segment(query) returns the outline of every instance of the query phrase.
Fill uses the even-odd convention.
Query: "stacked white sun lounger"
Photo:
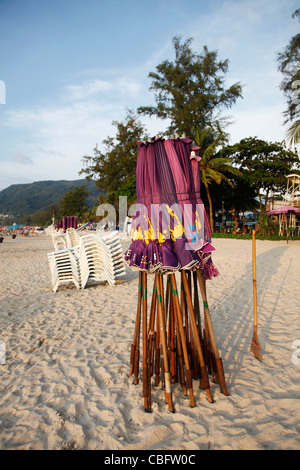
[[[63,249],[67,247],[67,242],[66,235],[62,232],[53,232],[52,235],[52,239],[55,251]]]
[[[85,288],[86,284],[89,282],[94,282],[106,280],[104,275],[103,262],[102,255],[99,242],[97,237],[93,234],[88,234],[82,236],[80,240],[79,249],[79,261],[81,276],[81,288]]]
[[[76,229],[72,228],[68,228],[65,233],[66,243],[68,247],[78,246],[80,242],[80,236]]]
[[[47,254],[49,263],[53,288],[53,290],[55,293],[60,285],[72,283],[79,289],[80,287],[80,274],[78,258],[78,248],[67,248],[52,252]]]
[[[106,278],[110,285],[115,284],[115,279],[119,276],[125,273],[125,265],[123,252],[119,234],[118,232],[113,232],[109,235],[103,235],[99,237],[99,241],[101,248],[101,254],[103,261],[103,269],[105,273]]]
[[[64,246],[60,249],[48,254],[48,258],[51,272],[53,291],[55,292],[60,285],[67,282],[73,282],[78,289],[84,289],[88,283],[103,281],[107,281],[110,285],[114,285],[118,277],[125,273],[125,265],[121,243],[118,231],[112,232],[108,234],[105,232],[94,232],[80,236],[80,235],[73,233],[77,230],[71,229],[64,235]],[[53,239],[56,243],[58,236]],[[60,246],[57,242],[55,246]]]

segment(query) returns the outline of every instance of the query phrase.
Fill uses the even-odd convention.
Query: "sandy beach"
[[[0,339],[6,343],[6,363],[0,366],[0,449],[5,450],[149,450],[300,450],[300,351],[298,360],[293,344],[300,341],[300,242],[256,241],[257,261],[258,335],[262,352],[262,363],[250,353],[253,324],[252,257],[251,240],[213,239],[215,249],[213,260],[221,275],[207,283],[208,299],[218,346],[222,357],[229,396],[222,395],[217,384],[211,384],[214,403],[208,403],[203,390],[194,382],[196,408],[191,408],[188,396],[183,395],[179,384],[173,384],[175,413],[168,412],[161,387],[152,388],[152,413],[144,413],[141,383],[134,385],[129,377],[129,361],[136,314],[138,273],[127,268],[115,287],[104,283],[81,290],[74,287],[60,288],[56,293],[52,292],[50,272],[46,254],[54,249],[51,237],[39,235],[32,237],[7,237],[0,246],[1,278],[0,305]],[[124,252],[130,241],[124,243]]]

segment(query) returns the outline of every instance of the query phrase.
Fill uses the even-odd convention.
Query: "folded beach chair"
[[[55,228],[53,224],[52,225],[48,225],[50,226],[44,228],[44,230],[47,236],[52,236],[55,231]]]
[[[49,253],[47,255],[50,267],[53,290],[55,293],[61,284],[72,283],[80,290],[81,284],[80,273],[78,259],[78,247],[68,248]]]
[[[66,235],[63,233],[58,232],[54,232],[52,235],[52,239],[55,251],[67,248],[67,244]]]
[[[53,289],[55,292],[60,285],[67,282],[73,282],[77,288],[84,289],[88,283],[92,282],[107,281],[111,286],[115,285],[116,279],[126,272],[126,267],[120,239],[118,231],[109,233],[105,232],[90,232],[79,236],[74,229],[67,229],[66,234],[54,235],[53,240],[55,243],[56,251],[47,254],[51,271]]]
[[[115,284],[116,278],[124,274],[126,269],[124,259],[122,247],[119,235],[117,231],[107,235],[98,237],[101,248],[103,267],[108,281],[111,285]]]
[[[84,288],[88,282],[107,281],[110,285],[114,285],[117,277],[125,273],[125,264],[123,260],[123,254],[120,239],[117,231],[108,234],[96,232],[81,236],[80,239],[79,258],[79,262],[81,274],[81,288]]]
[[[88,234],[81,237],[80,238],[78,259],[81,276],[81,289],[85,288],[86,284],[89,282],[95,282],[102,281],[106,280],[105,273],[103,267],[101,249],[95,234]]]
[[[66,231],[65,235],[67,247],[79,246],[80,238],[80,236],[76,229],[72,228],[68,228]]]

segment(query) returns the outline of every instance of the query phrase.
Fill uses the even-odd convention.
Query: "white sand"
[[[32,238],[6,238],[0,246],[1,269],[0,338],[5,341],[7,350],[6,365],[0,365],[0,449],[95,449],[118,450],[145,449],[149,450],[244,449],[300,449],[300,364],[292,362],[293,342],[300,339],[300,291],[299,287],[300,257],[300,242],[257,241],[258,335],[262,351],[262,363],[249,352],[253,330],[253,307],[251,241],[219,239],[213,240],[216,251],[213,258],[222,276],[208,282],[208,299],[218,345],[222,355],[229,398],[221,394],[217,385],[211,384],[214,403],[210,404],[194,380],[195,408],[191,408],[188,396],[184,396],[178,383],[173,385],[173,394],[176,413],[169,413],[161,388],[152,386],[152,413],[144,413],[141,382],[136,387],[128,376],[130,352],[136,313],[137,295],[137,273],[128,270],[116,287],[101,284],[78,291],[75,287],[61,289],[55,293],[51,292],[50,272],[46,255],[53,247],[51,238],[40,235]]]

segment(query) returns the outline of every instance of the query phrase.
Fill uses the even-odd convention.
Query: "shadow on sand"
[[[221,294],[217,301],[209,303],[217,342],[223,360],[227,385],[229,389],[233,387],[245,355],[250,355],[250,346],[254,328],[253,309],[253,286],[252,259],[245,267],[245,275],[232,284],[231,288]],[[284,255],[288,247],[280,246],[256,256],[256,265],[258,316],[258,336],[261,348],[263,362],[264,346],[268,341],[269,332],[274,316],[289,267],[287,266],[284,277],[277,281],[274,288],[274,278],[276,278],[280,260]],[[267,307],[264,306],[267,299]]]

